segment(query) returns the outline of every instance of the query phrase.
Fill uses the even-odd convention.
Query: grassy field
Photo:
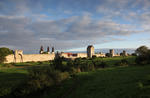
[[[10,94],[12,91],[16,89],[16,87],[25,81],[26,78],[27,80],[27,76],[28,72],[27,69],[34,66],[35,67],[47,65],[49,65],[49,62],[27,62],[25,63],[8,64],[1,64],[0,67],[0,96],[2,96]]]
[[[3,96],[9,94],[21,83],[26,79],[27,75],[27,70],[22,68],[0,68],[0,96]]]
[[[96,58],[93,60],[98,61],[102,61],[106,62],[109,66],[110,68],[110,66],[114,66],[117,62],[123,59],[126,59],[130,64],[134,64],[133,63],[135,59],[135,57],[133,56],[129,56],[127,57],[120,57],[106,58]]]
[[[66,81],[60,86],[59,86],[47,91],[41,98],[61,98],[59,97],[68,98],[150,98],[150,85],[146,85],[147,83],[150,79],[150,64],[149,66],[145,66],[139,67],[141,66],[125,67],[117,67],[111,68],[101,69],[91,72],[84,72],[77,74],[76,78],[75,80],[71,79]]]
[[[140,66],[136,66],[132,65],[134,60],[135,60],[135,57],[115,57],[113,58],[97,58],[93,59],[98,61],[102,60],[106,62],[110,67],[102,69],[103,68],[90,72],[82,72],[75,75],[75,77],[67,79],[60,85],[54,86],[45,90],[41,95],[37,94],[37,97],[44,98],[141,98],[140,96],[144,96],[143,98],[150,98],[146,96],[150,96],[150,85],[148,85],[148,82],[150,82],[150,65]],[[45,66],[49,65],[49,62],[28,62],[26,63],[22,63],[1,65],[0,70],[0,96],[6,95],[11,93],[19,84],[23,83],[26,78],[27,80],[28,71],[26,70],[32,66],[36,67],[41,66]],[[120,67],[113,67],[114,65],[122,59],[126,59],[131,65],[132,66]]]

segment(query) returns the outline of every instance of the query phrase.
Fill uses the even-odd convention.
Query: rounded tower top
[[[93,47],[94,49],[94,46],[92,45],[90,45],[86,48],[92,48]]]
[[[94,46],[93,45],[89,45],[87,48],[87,57],[92,57],[94,54]]]

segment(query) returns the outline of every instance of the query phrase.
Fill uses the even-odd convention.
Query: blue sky
[[[42,45],[46,48],[48,46],[52,47],[53,46],[58,50],[64,51],[65,50],[84,50],[87,46],[91,44],[95,46],[95,48],[136,48],[142,45],[150,46],[150,0],[0,0],[0,47],[8,47],[12,49],[22,49],[27,52],[38,51],[40,46]]]

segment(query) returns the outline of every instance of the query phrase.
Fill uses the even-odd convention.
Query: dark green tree
[[[150,63],[150,49],[149,51],[148,47],[144,46],[142,46],[136,49],[137,58],[136,59],[136,63],[144,65],[145,64],[146,64]]]
[[[142,56],[146,56],[149,50],[148,47],[144,46],[140,46],[140,47],[136,49],[136,51],[137,55]]]
[[[13,50],[8,49],[10,48],[3,47],[1,48],[0,49],[0,63],[2,63],[7,59],[5,57],[10,54],[13,54]]]

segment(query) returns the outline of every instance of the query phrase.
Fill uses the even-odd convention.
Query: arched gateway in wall
[[[15,50],[14,57],[14,62],[23,62],[23,51],[21,50]]]

